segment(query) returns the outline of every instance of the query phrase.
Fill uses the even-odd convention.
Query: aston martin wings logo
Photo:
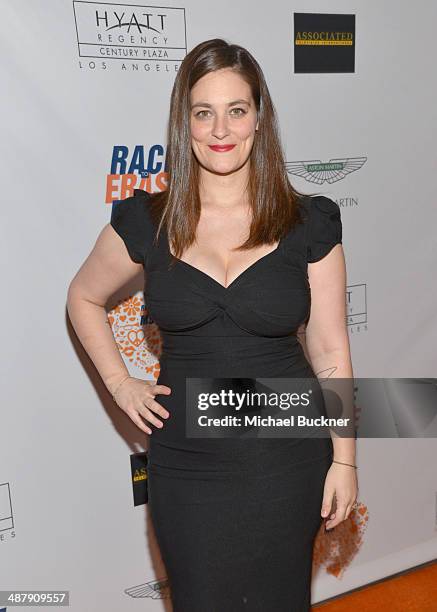
[[[286,168],[288,173],[294,175],[302,177],[309,182],[321,185],[325,182],[329,183],[333,183],[343,179],[347,175],[360,169],[367,160],[367,157],[357,157],[353,158],[344,158],[332,159],[328,162],[323,162],[319,160],[290,162],[286,162]]]
[[[154,580],[125,589],[124,592],[134,598],[145,598],[147,597],[153,599],[166,599],[170,597],[169,584],[167,577],[159,580]]]

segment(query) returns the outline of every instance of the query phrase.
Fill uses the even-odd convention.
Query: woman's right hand
[[[171,388],[164,385],[157,385],[139,378],[128,377],[120,386],[117,390],[114,400],[117,404],[131,419],[141,430],[148,434],[152,434],[152,430],[144,424],[143,418],[159,428],[163,428],[163,422],[156,417],[155,413],[166,419],[170,416],[169,412],[154,399],[156,394],[162,394],[169,395],[171,392]]]

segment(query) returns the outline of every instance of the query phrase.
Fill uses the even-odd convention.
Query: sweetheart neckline
[[[167,249],[170,256],[179,264],[185,265],[185,266],[207,278],[226,292],[233,288],[237,282],[262,261],[271,256],[279,253],[283,243],[284,237],[281,237],[275,249],[262,256],[246,268],[238,275],[226,286],[221,283],[211,276],[202,270],[183,260],[176,257],[171,253],[169,245],[167,240]]]

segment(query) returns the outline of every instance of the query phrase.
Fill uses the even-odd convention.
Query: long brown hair
[[[157,236],[165,226],[168,240],[175,257],[179,258],[195,239],[196,228],[200,217],[201,205],[199,194],[199,164],[192,150],[190,128],[190,91],[197,81],[208,73],[229,67],[240,75],[249,85],[258,113],[258,126],[250,156],[248,196],[252,212],[252,220],[249,237],[238,249],[245,250],[264,244],[270,244],[276,242],[298,223],[302,221],[298,204],[299,198],[306,195],[299,192],[290,184],[286,170],[275,110],[262,70],[256,60],[244,47],[216,38],[200,43],[188,53],[182,62],[177,74],[172,91],[169,118],[166,162],[168,173],[168,188],[164,191],[153,194],[151,201],[151,213],[158,225]]]

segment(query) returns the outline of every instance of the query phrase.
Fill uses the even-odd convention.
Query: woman
[[[289,184],[279,138],[274,109],[261,69],[247,50],[219,39],[202,42],[185,57],[176,78],[171,99],[167,159],[169,178],[167,191],[152,195],[140,190],[114,207],[111,222],[103,229],[92,252],[70,284],[67,309],[79,337],[119,407],[149,436],[149,507],[167,572],[175,612],[302,611],[309,609],[313,542],[324,517],[328,529],[347,519],[357,495],[354,439],[313,437],[295,438],[191,438],[185,430],[185,383],[187,377],[316,377],[315,373],[334,368],[336,377],[352,378],[345,310],[345,273],[340,214],[337,204],[325,197],[304,197]],[[148,311],[160,329],[163,341],[157,385],[129,376],[106,322],[105,302],[120,287],[145,267],[145,300]],[[295,333],[305,321],[309,364]]]

